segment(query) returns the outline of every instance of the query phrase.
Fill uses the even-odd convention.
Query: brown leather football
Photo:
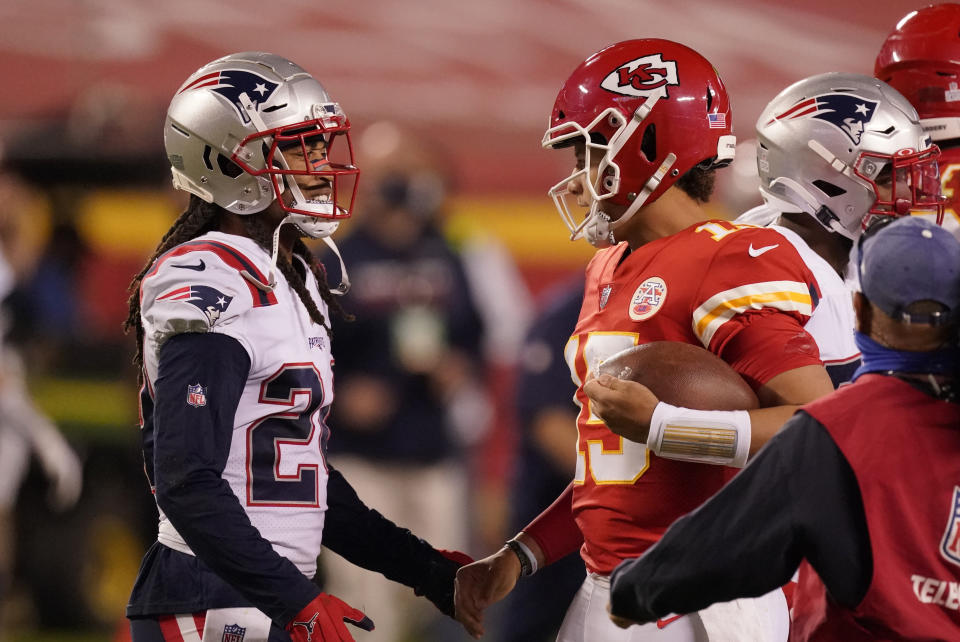
[[[598,368],[599,374],[609,374],[615,377],[640,383],[649,388],[657,398],[672,405],[701,410],[747,410],[759,407],[758,399],[746,381],[724,361],[704,348],[680,342],[658,341],[633,347],[616,354],[601,363]]]

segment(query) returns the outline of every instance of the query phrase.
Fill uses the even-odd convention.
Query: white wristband
[[[746,410],[728,411],[706,411],[677,407],[660,401],[655,408],[651,420],[647,443],[647,448],[658,456],[671,459],[740,467],[746,466],[752,434],[749,414]]]
[[[529,574],[531,575],[537,572],[538,568],[537,560],[531,549],[518,539],[514,537],[513,541],[523,552],[527,557],[530,563],[531,569]]]

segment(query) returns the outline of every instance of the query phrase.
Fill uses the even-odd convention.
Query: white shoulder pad
[[[250,256],[249,248],[240,248],[238,243],[227,243],[219,239],[227,235],[211,234],[180,245],[158,258],[142,281],[141,288],[141,317],[147,342],[158,348],[168,338],[174,334],[192,332],[226,331],[252,308],[277,304],[275,295],[258,287],[244,272],[265,283],[263,271]]]

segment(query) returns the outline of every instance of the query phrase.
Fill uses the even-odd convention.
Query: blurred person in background
[[[352,641],[346,623],[370,631],[373,625],[364,613],[321,589],[313,582],[321,545],[353,562],[412,588],[452,617],[453,576],[466,555],[438,550],[365,505],[341,473],[325,457],[331,431],[326,421],[334,397],[331,316],[343,311],[334,295],[346,292],[346,275],[335,290],[302,238],[323,239],[336,252],[331,236],[352,211],[359,171],[354,162],[349,119],[315,78],[287,59],[267,53],[245,52],[223,57],[199,69],[180,87],[170,104],[163,132],[175,187],[190,193],[190,202],[133,281],[126,327],[135,333],[141,378],[141,435],[145,470],[159,510],[158,538],[145,555],[127,607],[134,642],[199,639],[262,642]],[[362,602],[375,616],[381,604],[363,597]]]
[[[874,75],[889,84],[905,96],[918,111],[924,129],[941,150],[939,165],[942,191],[947,200],[943,225],[960,238],[960,4],[945,3],[928,6],[908,13],[900,20],[884,42],[876,58]]]
[[[0,638],[4,628],[4,606],[8,600],[15,560],[14,539],[14,509],[21,484],[28,470],[31,456],[35,456],[50,484],[48,502],[53,509],[61,511],[72,507],[79,498],[82,486],[82,465],[77,455],[53,423],[33,404],[26,386],[24,365],[16,348],[6,340],[8,320],[4,310],[0,315]],[[0,179],[0,302],[6,299],[18,282],[25,280],[33,271],[36,258],[30,251],[23,234],[23,219],[35,199],[26,186],[9,174],[1,174]]]
[[[520,352],[515,398],[520,444],[515,459],[510,487],[510,532],[517,532],[539,514],[541,510],[563,492],[574,473],[574,460],[570,455],[570,445],[577,439],[576,426],[577,408],[572,400],[576,390],[563,357],[564,348],[576,324],[583,301],[584,280],[578,277],[554,287],[546,293],[544,308],[535,318]],[[577,555],[570,554],[520,583],[505,599],[493,638],[499,642],[551,642],[555,640],[567,607],[584,579],[584,566]]]
[[[343,306],[355,319],[350,322],[334,322],[337,396],[328,421],[334,433],[330,442],[331,462],[349,478],[365,501],[389,518],[400,520],[421,536],[459,549],[467,547],[470,537],[471,454],[488,429],[493,412],[484,386],[483,323],[461,254],[444,236],[442,217],[447,203],[449,180],[439,153],[388,122],[370,126],[359,139],[358,154],[365,164],[358,211],[340,248],[349,265],[350,295]],[[436,614],[413,599],[411,595],[331,555],[324,558],[328,589],[352,603],[377,605],[378,630],[357,640],[455,639],[456,631],[437,631]],[[326,261],[332,279],[340,272],[336,259]]]

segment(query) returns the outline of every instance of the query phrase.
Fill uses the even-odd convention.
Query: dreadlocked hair
[[[207,202],[195,195],[191,195],[187,208],[180,215],[160,241],[155,251],[129,285],[128,316],[123,325],[125,334],[134,329],[137,345],[137,351],[133,361],[138,370],[139,383],[142,383],[143,351],[144,332],[140,317],[140,290],[143,279],[158,257],[174,247],[208,232],[219,228],[219,215],[223,210],[219,206]],[[312,321],[324,327],[332,340],[332,329],[317,306],[306,287],[303,275],[295,269],[291,261],[278,257],[277,267],[300,298]],[[345,312],[339,302],[330,291],[324,270],[304,243],[298,239],[292,251],[302,258],[316,279],[321,297],[330,311],[347,320],[353,320],[352,316]],[[245,216],[243,221],[249,235],[268,252],[272,252],[272,230],[267,227],[259,216]]]
[[[320,311],[306,287],[304,275],[297,270],[292,262],[280,256],[277,263],[277,267],[300,298],[312,321],[324,327],[332,341],[332,327]],[[293,248],[293,253],[302,258],[316,279],[320,295],[330,311],[348,320],[352,319],[330,292],[325,273],[302,240],[298,239]],[[242,219],[250,237],[270,252],[272,248],[273,230],[264,224],[260,217],[249,216]]]
[[[128,316],[123,325],[124,333],[134,329],[137,343],[137,350],[133,363],[137,366],[139,383],[142,383],[143,349],[143,329],[140,317],[140,288],[143,279],[157,258],[170,249],[216,228],[218,224],[218,215],[221,210],[217,205],[207,202],[195,195],[191,195],[187,208],[182,212],[162,238],[153,254],[127,287],[130,294],[128,301]]]

